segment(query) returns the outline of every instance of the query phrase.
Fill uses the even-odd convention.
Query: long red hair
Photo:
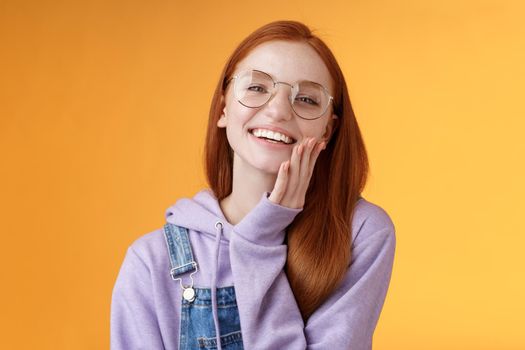
[[[365,146],[350,101],[346,83],[342,72],[333,54],[324,42],[312,33],[308,27],[301,23],[293,21],[276,21],[268,24],[256,30],[240,43],[227,62],[222,72],[211,103],[205,149],[205,166],[208,182],[218,200],[222,200],[232,192],[233,158],[224,128],[218,128],[217,123],[224,107],[223,98],[227,83],[237,64],[253,49],[262,43],[274,40],[283,40],[306,43],[312,47],[321,57],[329,71],[334,83],[333,113],[337,115],[332,136],[325,150],[319,156],[306,195],[304,207],[287,229],[288,254],[286,268],[287,276],[305,322],[340,283],[351,261],[351,227],[353,211],[367,180],[368,170],[368,159]]]

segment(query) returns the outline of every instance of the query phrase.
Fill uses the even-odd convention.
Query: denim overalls
[[[169,223],[164,226],[164,232],[168,248],[171,266],[170,274],[173,280],[179,280],[183,293],[180,322],[180,350],[207,349],[242,350],[243,348],[239,314],[237,306],[234,287],[217,288],[217,313],[220,332],[220,348],[217,343],[215,324],[212,311],[211,289],[199,288],[194,288],[192,275],[198,272],[198,266],[194,259],[187,229]],[[191,285],[185,287],[182,283],[181,275],[190,273]]]

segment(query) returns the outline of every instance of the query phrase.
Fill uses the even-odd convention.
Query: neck
[[[233,225],[241,221],[257,204],[260,200],[263,192],[272,192],[277,174],[267,173],[253,167],[245,162],[236,155],[234,155],[233,168],[233,175],[232,192],[220,202],[220,206],[226,219]]]

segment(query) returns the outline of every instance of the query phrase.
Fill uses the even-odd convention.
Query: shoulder
[[[166,260],[168,256],[166,243],[163,228],[160,228],[143,235],[136,239],[128,248],[128,254],[133,254],[145,264],[150,270],[162,265],[162,266],[166,265]]]
[[[352,242],[356,244],[370,239],[389,240],[395,245],[395,227],[393,221],[388,213],[382,207],[361,197],[358,201],[354,210],[352,221]]]

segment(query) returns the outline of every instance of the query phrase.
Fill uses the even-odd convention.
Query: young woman
[[[201,191],[191,199],[182,199],[167,210],[165,226],[138,239],[129,248],[113,291],[111,322],[111,346],[115,349],[370,349],[374,330],[382,308],[391,276],[395,245],[394,225],[385,211],[360,196],[367,178],[368,163],[364,144],[353,112],[342,72],[328,47],[303,24],[289,21],[269,23],[248,36],[235,50],[223,70],[211,104],[205,151],[205,163],[210,189]]]

